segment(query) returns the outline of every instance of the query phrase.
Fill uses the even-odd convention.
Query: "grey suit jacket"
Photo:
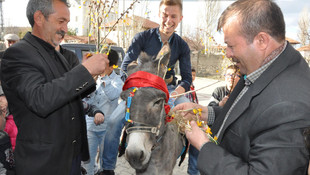
[[[310,126],[310,74],[309,67],[300,54],[289,43],[287,47],[284,51],[250,87],[246,93],[233,109],[219,137],[219,146],[212,143],[208,143],[203,146],[198,157],[198,167],[202,174],[215,175],[219,174],[224,175],[239,175],[252,174],[275,175],[305,175],[307,171],[308,160],[309,156],[305,146],[302,133],[303,129]],[[241,79],[222,111],[217,117],[214,124],[212,130],[217,132],[225,115],[238,94],[244,85]]]
[[[42,175],[69,174],[71,169],[72,162],[75,152],[79,152],[83,160],[89,159],[86,131],[86,124],[81,101],[81,96],[89,90],[95,87],[95,81],[84,66],[80,65],[76,57],[67,57],[65,58],[60,55],[60,61],[67,73],[62,74],[53,63],[54,60],[30,33],[26,33],[24,39],[7,49],[2,60],[2,72],[1,77],[3,89],[8,101],[10,110],[14,116],[14,120],[18,128],[18,132],[15,151],[16,169],[17,174],[22,175]]]

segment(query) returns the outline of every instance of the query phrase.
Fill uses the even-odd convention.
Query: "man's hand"
[[[200,129],[195,121],[191,121],[190,126],[191,124],[191,129],[192,130],[188,129],[185,130],[186,136],[191,145],[192,145],[198,150],[200,150],[202,146],[206,143],[210,141],[206,133]]]
[[[100,124],[104,123],[104,115],[103,114],[99,112],[100,113],[96,113],[94,117],[94,122],[96,125],[100,125]]]
[[[93,76],[99,75],[103,73],[107,67],[108,63],[109,63],[108,56],[104,54],[94,54],[91,56],[84,55],[83,59],[82,64],[90,73]]]
[[[189,102],[185,103],[183,103],[179,104],[172,109],[172,111],[182,110],[195,109],[200,109],[198,108],[202,109],[201,116],[200,115],[200,120],[208,121],[207,120],[208,111],[207,107],[205,107],[201,105],[195,103]],[[183,116],[188,119],[192,119],[195,115],[193,111],[194,110],[190,110],[190,111],[183,112]]]

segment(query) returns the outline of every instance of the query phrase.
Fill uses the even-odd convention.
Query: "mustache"
[[[62,36],[63,39],[66,33],[65,31],[61,30],[60,31],[56,31],[56,34],[58,34]]]

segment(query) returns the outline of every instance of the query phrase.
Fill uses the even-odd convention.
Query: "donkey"
[[[127,100],[127,105],[130,115],[130,124],[126,126],[127,138],[127,145],[125,153],[125,157],[131,166],[136,170],[136,174],[141,175],[171,175],[175,166],[178,157],[182,151],[184,143],[183,137],[178,132],[177,125],[166,123],[166,117],[165,106],[169,93],[155,88],[141,86],[135,90],[131,88],[126,90],[121,93],[121,97],[123,100]],[[139,71],[144,79],[149,79],[149,84],[154,84],[152,79],[155,77],[148,78],[149,73],[155,75],[159,76],[163,84],[167,88],[162,78],[165,76],[170,57],[170,48],[166,42],[156,58],[142,53],[139,57],[140,64],[128,66],[128,74],[129,76],[125,83],[124,88],[128,80],[130,81],[130,77]],[[136,83],[139,84],[144,81],[139,79],[132,86]],[[130,101],[129,99],[130,93],[132,97]],[[128,106],[129,101],[132,103]]]

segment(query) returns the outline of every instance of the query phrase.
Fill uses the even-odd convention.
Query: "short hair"
[[[226,23],[230,17],[237,15],[240,19],[241,32],[239,31],[246,39],[248,43],[252,43],[256,35],[260,32],[265,32],[267,33],[279,42],[285,40],[285,24],[282,12],[277,4],[271,0],[238,0],[232,4],[224,11],[219,19],[218,23],[217,30],[220,31]]]
[[[159,7],[161,7],[163,5],[172,6],[176,5],[180,7],[181,13],[183,9],[182,2],[181,0],[162,0],[160,3]]]
[[[119,56],[117,52],[115,50],[111,49],[110,49],[108,57],[109,62],[109,66],[118,65]],[[103,52],[103,53],[107,53],[108,51],[108,49],[104,49]]]
[[[192,67],[191,72],[196,72],[195,68],[193,68]]]
[[[56,1],[60,1],[66,4],[67,7],[70,7],[69,2],[68,4],[67,0],[29,0],[28,4],[27,5],[26,14],[29,22],[32,28],[34,24],[34,13],[39,10],[40,11],[41,11],[45,18],[45,19],[49,19],[48,18],[50,14],[54,13],[53,2]]]

